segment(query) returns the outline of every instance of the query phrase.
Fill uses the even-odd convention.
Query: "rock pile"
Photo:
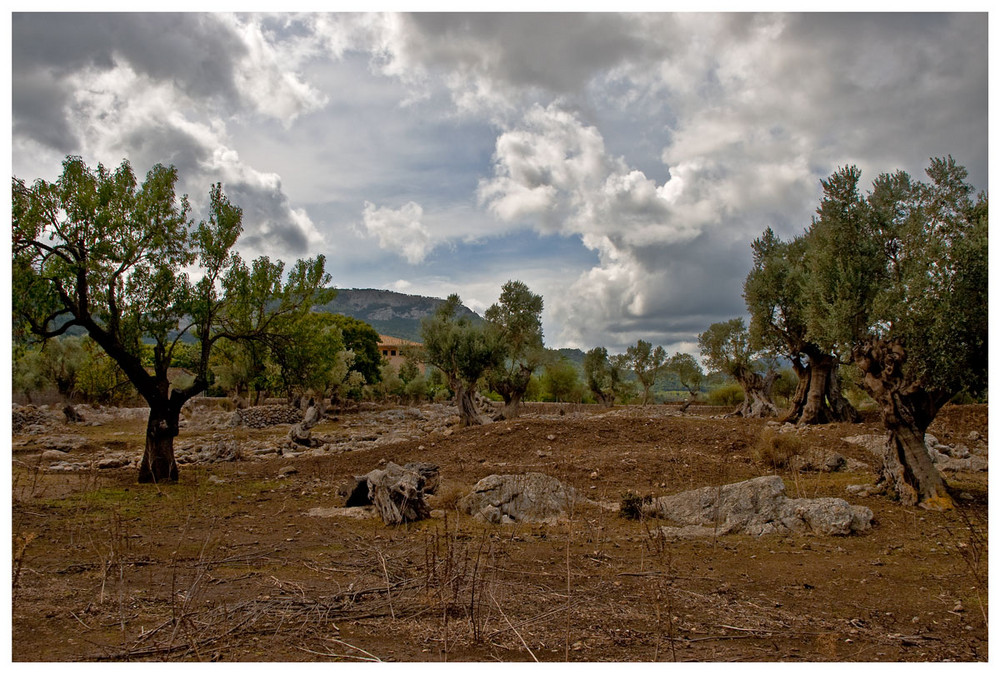
[[[845,535],[867,532],[872,526],[873,512],[864,506],[853,506],[839,498],[790,499],[785,496],[785,487],[781,477],[772,475],[717,487],[706,487],[669,496],[659,497],[642,506],[644,514],[667,519],[682,526],[676,527],[662,527],[661,531],[668,537],[687,538],[740,533],[756,536],[769,534],[812,533],[823,535]]]
[[[52,423],[53,419],[43,411],[32,405],[23,406],[13,403],[12,406],[12,432],[26,432],[29,427],[34,426],[46,426]]]
[[[229,422],[229,427],[263,428],[281,424],[296,424],[302,420],[303,414],[300,409],[286,405],[265,405],[235,410]]]

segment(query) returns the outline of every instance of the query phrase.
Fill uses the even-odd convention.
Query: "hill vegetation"
[[[440,305],[444,303],[443,299],[401,293],[387,290],[371,289],[338,289],[335,299],[315,307],[316,311],[341,314],[359,319],[371,325],[380,334],[420,342],[421,320],[433,315]],[[474,324],[479,324],[484,319],[462,304],[456,309],[458,317],[466,317]]]

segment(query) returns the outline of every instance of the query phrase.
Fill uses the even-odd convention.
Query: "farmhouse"
[[[382,357],[394,366],[397,370],[405,361],[405,359],[403,351],[405,347],[421,347],[423,344],[391,336],[379,335],[379,350]]]

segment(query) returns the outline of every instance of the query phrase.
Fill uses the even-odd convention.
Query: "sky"
[[[215,181],[244,212],[244,233],[236,247],[245,259],[263,255],[287,261],[323,254],[336,287],[388,289],[440,298],[455,293],[480,314],[497,299],[506,280],[521,280],[544,299],[543,324],[546,346],[621,351],[639,339],[697,355],[697,336],[711,324],[745,314],[741,287],[751,264],[750,242],[769,226],[785,239],[808,228],[821,194],[820,181],[844,165],[858,165],[865,180],[900,168],[921,179],[930,157],[953,155],[977,189],[988,189],[988,23],[986,14],[564,13],[12,13],[11,174],[27,181],[56,179],[67,154],[115,168],[126,158],[140,177],[156,163],[176,166],[197,214]]]

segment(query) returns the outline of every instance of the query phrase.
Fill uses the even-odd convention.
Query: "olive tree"
[[[683,388],[689,392],[689,398],[682,407],[683,412],[697,399],[704,377],[703,369],[696,359],[688,353],[677,352],[669,358],[666,364],[666,370],[674,374]]]
[[[783,422],[806,424],[820,424],[834,421],[855,422],[860,420],[859,414],[842,394],[838,358],[807,338],[804,295],[809,282],[811,268],[805,260],[806,245],[803,236],[783,243],[769,227],[752,245],[753,266],[744,284],[744,296],[750,315],[749,331],[752,344],[775,355],[783,355],[789,359],[798,381]]]
[[[643,390],[642,405],[648,404],[650,396],[650,390],[657,380],[664,368],[666,360],[666,353],[662,346],[658,346],[654,349],[651,344],[640,339],[636,345],[628,347],[625,354],[628,363]]]
[[[487,378],[490,389],[500,394],[504,401],[503,417],[509,420],[517,416],[519,406],[528,388],[533,373],[545,362],[546,356],[544,348],[541,315],[543,304],[542,297],[531,292],[527,285],[520,281],[509,281],[503,285],[498,302],[489,307],[485,313],[487,325],[495,334],[495,339],[504,346],[505,358],[490,370]]]
[[[297,262],[283,283],[283,265],[261,257],[248,266],[232,249],[242,230],[242,210],[229,202],[219,183],[211,187],[207,218],[196,226],[188,219],[190,207],[187,197],[176,196],[177,169],[155,164],[140,186],[127,160],[113,171],[101,165],[92,170],[78,156],[65,159],[58,181],[39,180],[30,185],[15,177],[12,182],[12,277],[15,332],[45,339],[64,334],[71,326],[79,326],[113,360],[149,405],[145,449],[139,472],[139,482],[177,481],[178,472],[173,450],[182,404],[208,387],[209,360],[214,345],[222,339],[258,339],[284,317],[307,311],[328,280],[323,257]],[[199,355],[192,382],[178,387],[167,375],[180,341],[187,334],[197,342]],[[152,341],[152,365],[147,368],[143,361],[143,340]]]
[[[752,346],[748,330],[742,318],[736,318],[728,321],[713,324],[699,336],[699,347],[706,364],[711,370],[731,376],[743,388],[744,400],[732,415],[759,418],[777,415],[777,410],[771,399],[770,389],[778,373],[773,367],[761,367],[765,362],[762,352]]]
[[[822,183],[824,194],[806,238],[805,262],[811,271],[804,295],[807,338],[858,367],[861,385],[880,407],[887,434],[880,481],[905,504],[943,510],[954,506],[945,482],[933,464],[924,441],[925,432],[942,406],[958,393],[982,394],[987,387],[988,199],[982,192],[974,200],[965,169],[950,157],[932,159],[926,171],[928,182],[916,181],[904,172],[878,175],[867,194],[861,194],[859,169],[844,167]]]
[[[605,347],[596,347],[585,354],[583,362],[584,375],[589,389],[599,403],[607,407],[612,407],[617,399],[627,396],[630,392],[630,388],[623,378],[623,374],[628,364],[625,354],[609,355]]]
[[[456,315],[462,299],[456,294],[452,294],[441,304],[433,315],[422,320],[421,329],[425,361],[440,370],[447,379],[449,386],[454,393],[462,426],[483,424],[483,418],[475,407],[474,394],[479,382],[489,369],[502,362],[506,353],[495,332],[482,325],[472,323],[468,317]]]

